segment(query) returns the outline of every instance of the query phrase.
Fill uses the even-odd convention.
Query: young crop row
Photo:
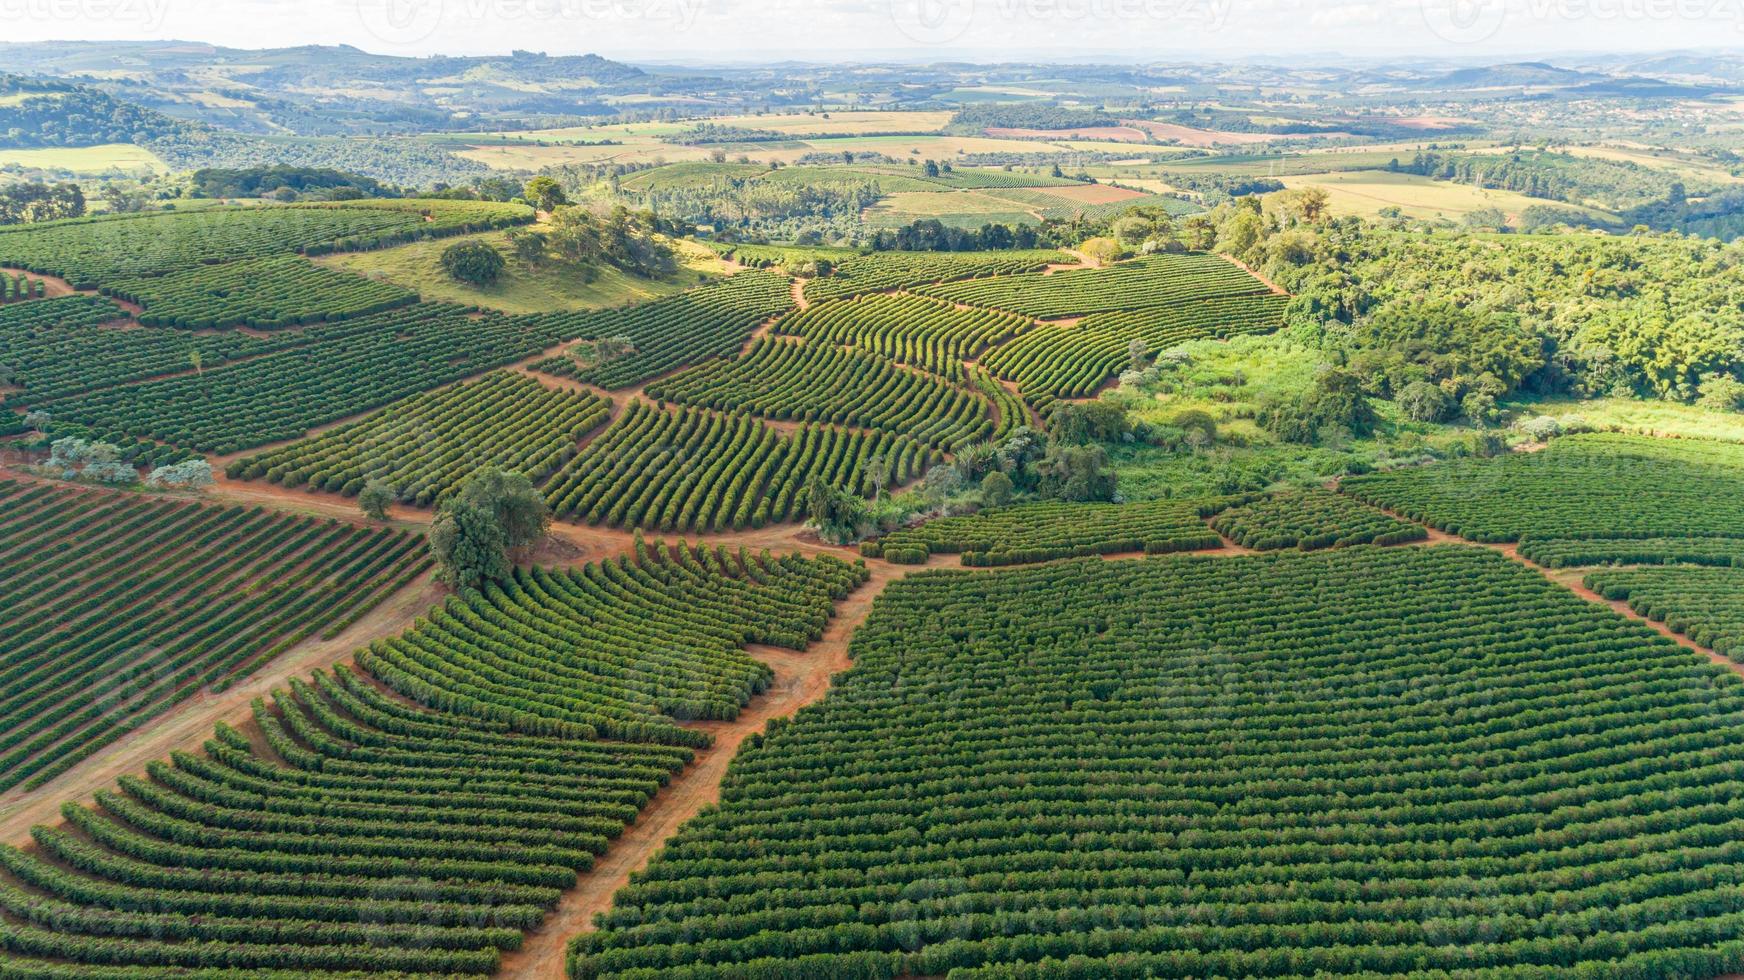
[[[1045,325],[987,353],[982,362],[1001,377],[1016,381],[1026,398],[1042,410],[1056,398],[1087,398],[1130,366],[1134,340],[1153,354],[1192,340],[1271,331],[1281,327],[1286,297],[1268,294],[1185,300],[1170,306],[1092,315],[1071,326]]]
[[[1735,660],[1744,655],[1744,575],[1744,569],[1733,567],[1668,566],[1664,567],[1596,570],[1584,576],[1585,585],[1609,600],[1626,600],[1633,611],[1650,619],[1662,622],[1670,629]]]
[[[1744,968],[1737,894],[1744,823],[1730,805],[1744,767],[1737,727],[1744,691],[1737,676],[1483,548],[1358,548],[1249,557],[1069,562],[993,574],[943,570],[891,583],[852,640],[853,663],[824,701],[746,747],[725,777],[719,806],[690,819],[571,949],[571,977],[766,980],[793,977],[1111,978],[1298,977],[1500,978],[1717,976]]]
[[[1071,263],[1073,258],[1063,253],[1046,250],[1012,250],[968,253],[922,252],[881,252],[845,259],[836,266],[831,276],[809,279],[804,286],[804,297],[813,302],[976,277],[1028,273],[1054,263]]]
[[[865,570],[837,561],[658,546],[638,548],[636,556],[564,571],[522,570],[502,586],[454,597],[411,631],[358,652],[357,662],[293,682],[254,704],[255,739],[221,723],[202,753],[179,752],[96,796],[96,806],[65,805],[66,827],[36,827],[32,851],[0,846],[0,973],[9,976],[176,976],[483,975],[497,970],[501,950],[512,950],[709,737],[679,720],[731,717],[772,675],[741,648],[751,641],[799,648],[819,634],[837,600],[864,580]]]
[[[545,328],[561,336],[595,340],[626,336],[634,349],[629,353],[586,366],[566,355],[536,364],[538,370],[611,389],[630,386],[680,367],[740,351],[756,327],[793,306],[791,279],[777,271],[752,271],[735,275],[661,300],[602,311],[547,314],[537,318]]]
[[[0,611],[8,625],[6,662],[0,669],[0,787],[39,785],[208,685],[225,685],[318,630],[341,628],[429,565],[421,536],[400,531],[361,529],[337,522],[269,514],[257,508],[210,507],[132,494],[32,483],[0,482]]]
[[[725,411],[746,411],[774,419],[838,424],[895,432],[947,450],[963,443],[991,436],[994,426],[987,402],[937,376],[899,367],[882,356],[823,343],[763,339],[743,356],[709,362],[647,386],[648,397]]]
[[[943,302],[913,295],[879,293],[844,301],[825,302],[787,314],[774,324],[774,333],[801,336],[813,341],[858,347],[957,381],[963,378],[963,363],[991,345],[1000,344],[1032,326],[1032,321],[1017,315],[988,310],[962,310]]]
[[[470,314],[464,307],[421,303],[330,325],[306,329],[322,332],[319,339],[216,368],[74,396],[29,401],[32,407],[48,409],[55,417],[217,454],[227,454],[269,442],[301,436],[310,427],[370,410],[433,387],[506,364],[555,345],[560,339],[541,318]]]
[[[1063,270],[1059,272],[1004,276],[924,287],[917,291],[957,303],[1008,310],[1038,318],[1052,318],[1165,306],[1189,300],[1266,293],[1269,288],[1236,265],[1213,254],[1163,254],[1103,268]]]
[[[239,326],[273,329],[344,319],[380,312],[417,301],[417,294],[401,287],[314,265],[299,256],[284,256],[203,266],[158,277],[118,281],[105,286],[102,292],[145,307],[138,319],[142,325],[205,329]]]
[[[1001,442],[1017,427],[1030,425],[1031,420],[1023,401],[1004,386],[982,367],[972,366],[966,369],[968,382],[985,396],[992,405],[997,418],[996,427],[989,441]]]
[[[789,434],[779,433],[751,415],[719,413],[687,407],[668,412],[636,399],[621,416],[546,484],[545,493],[555,515],[611,526],[671,530],[735,530],[798,519],[806,513],[806,491],[814,475],[838,487],[866,495],[913,480],[943,457],[922,443],[887,432],[866,433],[808,424]]]
[[[0,264],[64,277],[77,289],[92,289],[125,279],[159,275],[212,263],[301,252],[306,254],[379,247],[424,237],[458,233],[530,221],[532,210],[520,205],[422,200],[373,200],[326,204],[221,208],[179,212],[154,212],[124,217],[82,219],[0,229]]]
[[[228,476],[356,495],[370,479],[384,481],[400,501],[422,506],[433,504],[477,466],[491,464],[522,473],[538,484],[572,458],[582,437],[607,421],[609,403],[590,394],[549,389],[523,374],[499,371],[474,382],[412,396],[368,418],[278,450],[231,462]]]
[[[12,275],[0,274],[0,303],[8,303],[31,299],[42,299],[46,294],[46,285],[43,280],[31,278],[23,274]]]
[[[1428,533],[1422,526],[1395,518],[1351,498],[1316,487],[1281,491],[1221,512],[1211,520],[1212,528],[1241,546],[1261,550],[1292,548],[1304,550],[1365,544],[1387,545],[1426,539]]]
[[[1342,492],[1441,530],[1483,542],[1511,542],[1525,537],[1548,539],[1687,537],[1744,537],[1744,499],[1737,490],[1744,471],[1744,447],[1690,440],[1666,440],[1614,435],[1577,435],[1557,439],[1540,452],[1455,460],[1438,464],[1346,478],[1340,485]]]
[[[1196,501],[1159,500],[1118,504],[1044,502],[987,509],[972,515],[936,519],[862,544],[862,553],[898,563],[924,563],[931,554],[961,554],[964,565],[991,566],[1038,562],[1068,557],[1143,551],[1152,554],[1220,548],[1223,541],[1206,524],[1204,518],[1243,498]]]

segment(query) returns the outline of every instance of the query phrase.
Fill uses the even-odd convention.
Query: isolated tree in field
[[[851,543],[859,538],[867,521],[867,508],[863,499],[832,484],[820,475],[814,475],[807,486],[807,509],[810,516],[808,522],[824,542],[838,545]]]
[[[199,489],[213,484],[215,479],[210,463],[204,459],[195,459],[153,468],[144,481],[147,486],[194,489]]]
[[[1148,346],[1143,339],[1134,337],[1128,344],[1127,351],[1129,362],[1129,370],[1138,371],[1143,370],[1147,363],[1151,352]]]
[[[1100,401],[1077,403],[1062,401],[1055,405],[1049,416],[1049,429],[1059,441],[1070,444],[1081,444],[1118,441],[1131,430],[1124,408],[1110,402]]]
[[[923,171],[926,177],[936,177],[940,176],[940,170],[938,165],[934,160],[928,159],[923,166]]]
[[[384,481],[373,479],[367,482],[358,494],[358,502],[360,509],[365,516],[375,520],[386,520],[389,506],[395,501],[393,491]]]
[[[1317,223],[1325,216],[1329,205],[1329,196],[1324,189],[1317,187],[1303,187],[1291,192],[1286,199],[1286,206],[1290,213],[1307,223]]]
[[[568,203],[565,193],[557,180],[547,176],[538,176],[528,181],[522,193],[525,198],[537,211],[552,212],[558,207]]]
[[[510,553],[527,548],[544,536],[551,517],[544,498],[524,475],[487,466],[475,472],[441,506],[428,536],[431,549],[442,570],[443,579],[456,588],[476,588],[484,582],[505,577],[512,568]]]
[[[544,233],[519,229],[511,229],[506,236],[512,252],[517,259],[527,265],[536,268],[543,264],[547,257],[548,238]]]
[[[496,249],[481,241],[473,240],[452,244],[443,251],[440,261],[443,269],[454,280],[477,286],[487,286],[497,282],[506,266],[506,262]]]
[[[621,358],[633,353],[636,349],[632,339],[626,335],[614,335],[608,337],[604,337],[594,342],[593,348],[596,362],[601,363]]]

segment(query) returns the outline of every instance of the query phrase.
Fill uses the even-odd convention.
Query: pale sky
[[[301,0],[0,0],[0,40],[182,39],[248,48],[344,43],[384,54],[499,54],[516,47],[558,54],[595,53],[634,60],[743,61],[795,60],[826,61],[899,57],[908,60],[1087,60],[1108,56],[1164,60],[1207,60],[1278,56],[1335,64],[1334,52],[1369,57],[1428,56],[1486,58],[1566,51],[1636,51],[1692,48],[1744,50],[1744,0]]]

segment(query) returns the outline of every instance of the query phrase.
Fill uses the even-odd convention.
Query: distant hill
[[[1516,87],[1565,87],[1604,80],[1604,76],[1558,67],[1544,62],[1521,62],[1455,70],[1420,82],[1417,87],[1443,89],[1474,89]]]

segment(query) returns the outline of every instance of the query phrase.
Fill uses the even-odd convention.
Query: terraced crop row
[[[560,339],[541,318],[472,314],[464,307],[421,303],[337,324],[307,329],[326,331],[319,343],[307,343],[192,374],[122,386],[91,394],[30,401],[31,406],[47,409],[56,417],[220,455],[275,441],[301,436],[308,428],[379,407],[430,388],[515,361],[555,345]]]
[[[746,411],[774,419],[838,424],[889,431],[946,449],[993,434],[989,403],[937,376],[899,367],[880,355],[819,343],[763,339],[741,357],[710,362],[647,386],[648,397],[725,411]]]
[[[412,631],[359,652],[358,663],[295,682],[255,704],[256,739],[221,724],[201,754],[177,753],[86,806],[65,806],[66,827],[36,827],[34,852],[1,846],[0,972],[10,976],[169,976],[483,975],[497,969],[501,950],[512,949],[709,736],[677,723],[687,717],[731,717],[770,672],[741,649],[748,641],[800,647],[819,633],[837,599],[863,581],[864,570],[839,562],[657,546],[625,558],[566,571],[524,570],[499,587],[455,597]]]
[[[1343,492],[1444,531],[1484,542],[1589,538],[1744,537],[1744,496],[1738,492],[1744,477],[1744,447],[1693,440],[1666,440],[1614,435],[1578,435],[1556,439],[1542,452],[1513,454],[1487,459],[1467,459],[1346,478],[1339,485]]]
[[[1024,317],[988,310],[962,310],[943,302],[906,294],[871,294],[847,301],[824,302],[787,314],[774,324],[774,333],[805,337],[809,340],[857,347],[939,374],[954,381],[963,379],[963,363],[991,345],[1000,344],[1034,325]]]
[[[1017,382],[1022,392],[1042,411],[1055,399],[1088,397],[1129,367],[1134,340],[1153,354],[1192,340],[1271,331],[1281,327],[1286,297],[1269,294],[1186,300],[1170,306],[1092,315],[1070,326],[1045,325],[989,352],[982,361],[1001,377]]]
[[[398,500],[420,506],[434,504],[478,466],[493,465],[525,474],[537,485],[571,459],[582,437],[605,423],[610,403],[590,394],[548,389],[530,377],[512,372],[496,372],[474,382],[409,397],[370,417],[281,449],[232,462],[227,469],[230,478],[261,479],[291,487],[301,486],[355,496],[369,480],[384,481]]]
[[[1220,548],[1222,541],[1206,524],[1203,518],[1231,504],[1232,498],[1200,501],[1162,500],[1114,504],[1042,502],[987,509],[972,515],[936,519],[912,528],[901,529],[862,545],[862,552],[899,563],[924,563],[930,555],[961,553],[963,565],[997,566],[1050,560],[1068,557],[1143,551],[1152,554]]]
[[[1211,521],[1212,528],[1242,546],[1262,551],[1293,547],[1303,551],[1367,543],[1386,545],[1426,539],[1427,531],[1419,525],[1394,518],[1352,498],[1317,488],[1303,488],[1278,492],[1218,513]]]
[[[8,625],[6,662],[0,669],[0,789],[41,783],[132,731],[207,685],[223,686],[318,630],[335,632],[428,567],[422,535],[233,507],[210,507],[153,497],[37,483],[0,482],[0,609]]]
[[[719,413],[692,408],[664,411],[638,400],[545,485],[545,493],[554,513],[593,524],[668,530],[735,530],[798,519],[806,515],[806,490],[814,475],[850,491],[870,495],[876,487],[892,488],[919,477],[928,466],[943,460],[938,452],[915,440],[885,432],[865,433],[809,424],[790,434],[779,433],[751,415]]]
[[[1661,622],[1674,631],[1735,660],[1744,655],[1744,569],[1733,567],[1669,566],[1665,567],[1597,570],[1584,576],[1584,585],[1610,600],[1626,600],[1630,608],[1640,615]]]
[[[610,389],[628,387],[674,369],[740,351],[756,327],[793,306],[791,280],[781,272],[761,270],[741,273],[679,294],[643,304],[600,311],[546,314],[536,318],[542,328],[562,336],[592,340],[624,336],[634,345],[632,353],[586,366],[565,355],[535,364],[537,370]]]
[[[1104,268],[1063,270],[1053,273],[1003,276],[924,287],[916,291],[957,303],[1008,310],[1033,317],[1054,318],[1167,306],[1189,300],[1267,293],[1270,289],[1247,272],[1214,254],[1156,255]]]
[[[0,264],[64,277],[77,289],[91,289],[123,279],[153,276],[206,264],[300,252],[313,255],[329,251],[377,248],[416,239],[483,230],[531,221],[533,214],[526,206],[491,202],[394,199],[333,203],[210,209],[94,217],[0,228]]]
[[[941,570],[890,584],[851,643],[854,664],[823,701],[744,750],[726,776],[719,804],[686,823],[571,952],[571,977],[766,980],[789,977],[1109,978],[1306,977],[1496,978],[1717,976],[1744,969],[1737,892],[1744,849],[1734,799],[1744,767],[1744,690],[1737,676],[1483,548],[1360,548],[1251,557],[1071,562],[994,574]]]
[[[317,266],[295,255],[202,266],[154,278],[123,280],[106,285],[103,292],[145,307],[138,319],[142,325],[205,329],[239,326],[274,329],[326,321],[335,321],[380,312],[417,301],[417,294],[395,285]]]
[[[804,286],[804,297],[813,302],[976,277],[1032,272],[1050,264],[1074,262],[1069,255],[1049,250],[1013,250],[974,253],[912,252],[879,252],[841,260],[831,276],[809,279]]]

